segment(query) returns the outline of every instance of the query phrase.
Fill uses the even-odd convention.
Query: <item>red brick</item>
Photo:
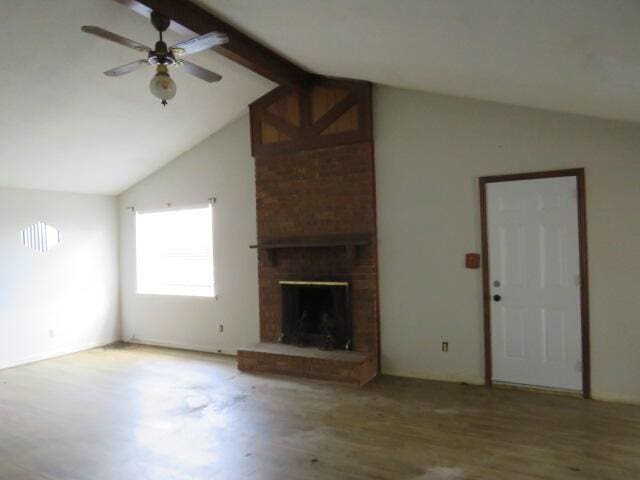
[[[260,242],[270,238],[365,233],[371,236],[373,245],[360,248],[357,260],[349,262],[341,249],[331,248],[282,250],[278,252],[278,264],[274,267],[269,264],[265,251],[259,251],[260,336],[262,341],[277,341],[281,331],[279,280],[303,280],[332,279],[349,281],[351,285],[353,344],[355,351],[370,352],[372,360],[361,372],[346,372],[342,366],[296,360],[263,358],[260,369],[312,376],[305,365],[314,365],[322,371],[322,378],[338,379],[346,375],[353,379],[374,376],[378,372],[379,335],[375,197],[373,143],[348,145],[256,158],[256,195],[258,238]],[[239,368],[254,368],[255,364],[246,357],[239,357]]]

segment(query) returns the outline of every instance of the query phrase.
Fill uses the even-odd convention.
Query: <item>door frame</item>
[[[489,252],[488,237],[486,186],[490,183],[563,177],[576,177],[577,189],[579,258],[580,284],[581,330],[582,364],[582,393],[584,398],[591,398],[591,374],[589,311],[589,290],[586,205],[585,172],[584,168],[570,169],[479,177],[481,228],[482,257],[483,308],[484,324],[485,376],[485,385],[492,385],[491,317],[490,298]]]

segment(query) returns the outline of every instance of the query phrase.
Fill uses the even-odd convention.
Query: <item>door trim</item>
[[[484,323],[485,383],[490,386],[492,382],[491,320],[490,295],[489,260],[486,187],[488,183],[563,177],[576,177],[577,191],[579,255],[580,285],[582,368],[582,380],[583,388],[582,393],[584,398],[591,398],[591,371],[590,348],[589,305],[589,289],[588,266],[586,203],[585,172],[584,168],[490,176],[479,177],[481,228],[482,257],[483,309]]]

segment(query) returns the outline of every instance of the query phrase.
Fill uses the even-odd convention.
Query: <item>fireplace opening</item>
[[[300,346],[313,346],[328,350],[339,349],[348,350],[352,349],[349,295],[349,284],[345,282],[303,282],[281,281],[282,297],[282,331],[280,342]]]

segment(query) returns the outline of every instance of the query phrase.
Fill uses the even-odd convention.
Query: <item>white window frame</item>
[[[143,210],[135,212],[134,226],[135,236],[136,278],[136,293],[140,295],[149,295],[172,296],[186,297],[217,298],[215,276],[215,219],[213,202],[198,204],[169,208]],[[140,251],[141,247],[140,242],[138,219],[138,215],[169,213],[175,213],[188,210],[205,209],[209,210],[211,226],[211,286],[200,288],[196,286],[145,285],[145,283],[141,277],[143,273],[141,265],[145,256]]]

